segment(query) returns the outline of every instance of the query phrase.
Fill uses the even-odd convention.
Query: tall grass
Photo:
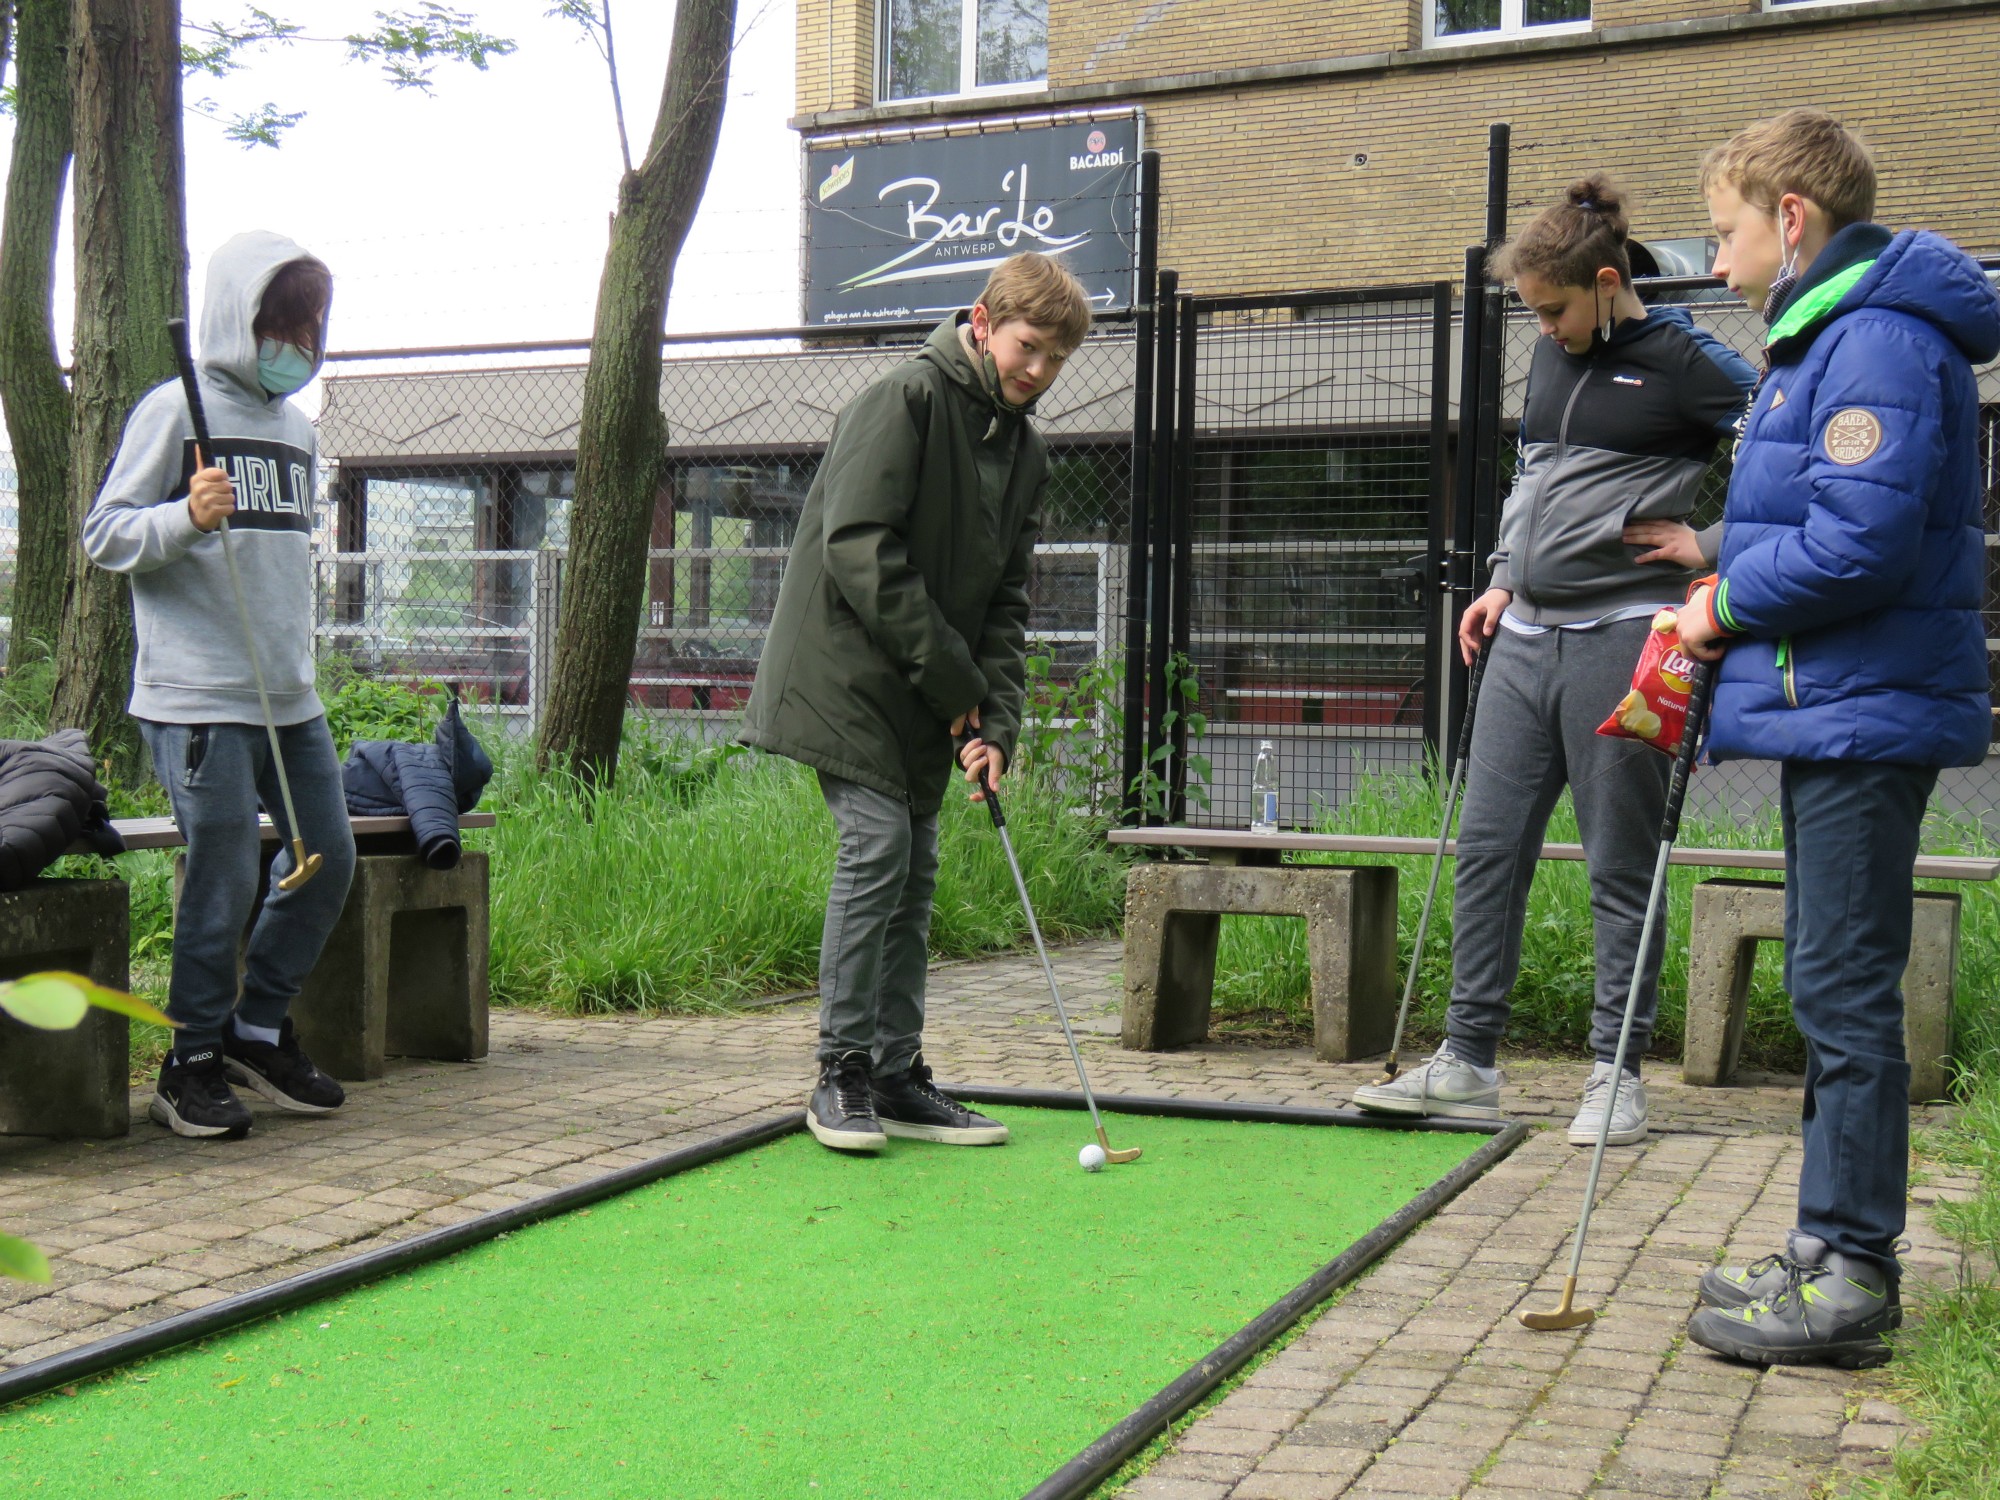
[[[1537,868],[1531,889],[1508,1042],[1513,1047],[1577,1051],[1586,1045],[1594,993],[1595,962],[1587,870],[1581,862],[1548,862]],[[1237,916],[1223,919],[1216,996],[1223,1013],[1274,1010],[1304,1017],[1310,992],[1302,921]],[[1393,775],[1364,782],[1349,802],[1321,817],[1321,832],[1435,837],[1443,809],[1443,788],[1425,778]],[[1803,1047],[1781,985],[1782,945],[1762,944],[1753,975],[1741,1060],[1749,1067],[1791,1070],[1803,1068]],[[1667,933],[1654,1052],[1678,1056],[1684,1037],[1689,915],[1694,885],[1716,872],[1676,866],[1669,873]],[[1985,888],[1940,884],[1939,889],[1977,891],[1985,901],[1968,896],[1963,918],[1958,1004],[1961,1017],[1990,1005],[2000,978],[2000,915]],[[1431,923],[1408,1035],[1417,1043],[1442,1038],[1451,980],[1451,864],[1447,862]],[[1774,814],[1760,823],[1685,818],[1678,841],[1684,846],[1747,849],[1778,848],[1782,841]],[[1398,976],[1406,973],[1431,862],[1427,857],[1389,859],[1399,869]],[[1927,831],[1926,847],[1943,852],[1992,852],[1992,842],[1977,826],[1936,821]],[[1574,813],[1566,794],[1553,814],[1547,837],[1563,843],[1578,840]],[[1328,863],[1350,862],[1351,856],[1307,856]]]
[[[788,761],[745,754],[718,765],[623,756],[616,787],[598,792],[510,761],[493,802],[499,826],[475,839],[494,855],[491,979],[495,1000],[581,1011],[712,1008],[736,999],[813,985],[835,835],[812,773]],[[1122,910],[1123,864],[1104,853],[1100,828],[1075,814],[1031,777],[1005,787],[1008,823],[1042,926],[1051,939],[1114,930]],[[939,873],[931,933],[935,957],[969,956],[1024,944],[1028,930],[988,814],[953,789],[941,817]]]

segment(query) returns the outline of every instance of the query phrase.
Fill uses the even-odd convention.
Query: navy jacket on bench
[[[459,815],[474,809],[494,770],[490,758],[463,722],[454,695],[431,745],[374,740],[354,744],[343,766],[344,791],[349,813],[355,816],[408,816],[421,858],[433,869],[454,869],[460,859]]]

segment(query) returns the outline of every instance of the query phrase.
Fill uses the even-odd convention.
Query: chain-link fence
[[[1192,751],[1207,761],[1209,805],[1190,799],[1186,821],[1227,826],[1246,822],[1259,749],[1269,744],[1280,777],[1282,820],[1310,825],[1322,808],[1345,801],[1362,776],[1419,769],[1437,732],[1435,682],[1440,618],[1433,561],[1442,543],[1450,300],[1442,283],[1432,287],[1182,302],[1179,331],[1180,427],[1174,459],[1181,473],[1187,605],[1175,635],[1195,674],[1207,731]]]
[[[1759,365],[1767,327],[1759,311],[1748,307],[1715,279],[1684,277],[1635,282],[1643,300],[1656,307],[1681,309],[1697,328],[1736,350],[1754,366]],[[1985,495],[1986,558],[1985,621],[1990,675],[1996,704],[2000,704],[2000,360],[1979,367],[1981,476]],[[1995,717],[1995,744],[1983,766],[1946,769],[1933,799],[1934,818],[1926,836],[1928,845],[1956,844],[1960,836],[1953,823],[1981,823],[1993,837],[2000,834],[2000,719]],[[1775,762],[1729,762],[1700,769],[1690,787],[1690,807],[1699,812],[1736,821],[1776,817],[1779,777]],[[1524,408],[1528,373],[1538,333],[1535,316],[1510,296],[1502,361],[1501,414],[1509,440],[1501,446],[1502,494],[1506,493],[1515,455],[1512,440]],[[1689,522],[1699,528],[1722,518],[1732,445],[1724,440],[1704,482],[1701,501]],[[1982,262],[1993,275],[2000,276],[2000,258]]]
[[[446,681],[524,727],[534,724],[548,691],[566,560],[584,366],[523,364],[485,350],[387,362],[336,361],[328,369],[319,432],[330,505],[318,553],[321,651],[374,678]],[[837,413],[870,382],[915,353],[916,334],[867,346],[813,347],[763,334],[709,341],[666,358],[662,386],[670,465],[654,510],[647,580],[631,682],[632,702],[688,728],[723,734],[746,702],[795,527]],[[1106,326],[1079,351],[1038,409],[1038,425],[1052,446],[1052,474],[1031,588],[1033,633],[1063,679],[1120,648],[1123,548],[1129,505],[1133,341],[1122,328]]]

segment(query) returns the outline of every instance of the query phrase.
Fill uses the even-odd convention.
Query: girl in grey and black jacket
[[[1639,741],[1598,736],[1595,728],[1626,691],[1653,614],[1683,598],[1695,566],[1713,555],[1716,537],[1698,538],[1685,527],[1720,434],[1734,429],[1755,379],[1748,364],[1695,333],[1685,315],[1645,307],[1632,287],[1625,214],[1615,187],[1597,175],[1576,184],[1499,253],[1499,267],[1541,323],[1520,437],[1520,474],[1504,508],[1489,590],[1468,609],[1458,631],[1465,660],[1490,649],[1474,731],[1456,854],[1453,985],[1445,1043],[1425,1066],[1356,1093],[1356,1105],[1381,1112],[1499,1118],[1498,1046],[1509,1017],[1527,901],[1548,818],[1565,785],[1571,791],[1591,882],[1597,968],[1591,1040],[1597,1063],[1569,1133],[1572,1143],[1594,1143],[1610,1088],[1623,1007],[1636,964],[1646,969],[1627,1068],[1651,1040],[1661,939],[1642,957],[1638,949],[1671,762]],[[1619,1087],[1611,1142],[1633,1144],[1646,1135],[1646,1098],[1634,1072]]]

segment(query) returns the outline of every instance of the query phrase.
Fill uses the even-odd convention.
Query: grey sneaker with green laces
[[[1489,1082],[1475,1066],[1458,1058],[1447,1043],[1422,1065],[1398,1074],[1394,1079],[1357,1089],[1351,1099],[1354,1107],[1371,1112],[1429,1117],[1441,1116],[1487,1120],[1500,1120],[1499,1089],[1503,1079],[1496,1068]]]
[[[1744,1266],[1718,1265],[1705,1271],[1698,1286],[1702,1304],[1710,1307],[1739,1309],[1774,1298],[1783,1288],[1792,1268],[1819,1264],[1828,1250],[1824,1241],[1794,1229],[1787,1232],[1787,1245],[1784,1251],[1763,1257]]]
[[[1860,1370],[1888,1363],[1893,1352],[1885,1336],[1902,1324],[1898,1289],[1877,1265],[1828,1250],[1817,1264],[1786,1263],[1783,1283],[1775,1294],[1740,1308],[1701,1307],[1691,1317],[1687,1329],[1694,1342],[1731,1358],[1762,1365],[1820,1363]]]

